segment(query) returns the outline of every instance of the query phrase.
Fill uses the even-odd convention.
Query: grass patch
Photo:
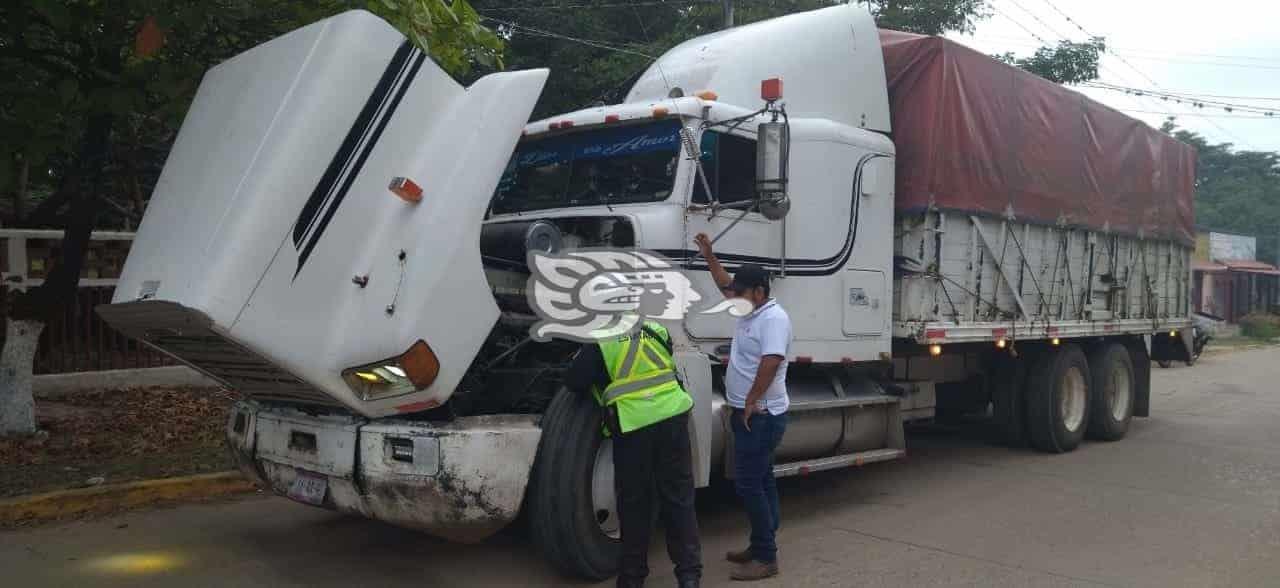
[[[1242,317],[1239,322],[1242,335],[1247,337],[1269,341],[1276,338],[1280,337],[1280,315],[1265,313],[1254,313]]]

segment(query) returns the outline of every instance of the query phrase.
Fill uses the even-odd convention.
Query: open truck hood
[[[210,70],[201,84],[156,187],[111,304],[98,310],[112,325],[251,395],[340,404],[369,417],[427,409],[448,400],[500,313],[483,275],[478,241],[485,209],[547,77],[545,70],[492,74],[464,89],[385,21],[355,10],[312,24],[252,49]],[[399,355],[422,339],[439,359],[439,375],[425,390],[383,399],[361,400],[341,378],[342,370]],[[421,201],[412,204],[387,188],[399,176],[421,186]]]

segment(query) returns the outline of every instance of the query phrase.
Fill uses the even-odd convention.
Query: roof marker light
[[[761,98],[767,102],[772,102],[781,99],[783,95],[783,86],[781,78],[772,78],[761,81]]]
[[[657,106],[653,108],[652,113],[653,118],[664,118],[669,114],[669,110],[665,107],[661,106]]]
[[[718,95],[715,91],[707,89],[708,90],[702,90],[695,93],[695,96],[700,99],[707,101],[714,101],[718,100]]]
[[[610,114],[605,116],[605,123],[615,123],[621,120],[620,116],[617,114]]]

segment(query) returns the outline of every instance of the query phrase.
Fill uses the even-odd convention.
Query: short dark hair
[[[741,293],[759,287],[763,288],[764,293],[766,297],[770,295],[770,275],[761,265],[753,264],[742,264],[735,273],[731,282],[727,288],[731,290],[735,293]]]

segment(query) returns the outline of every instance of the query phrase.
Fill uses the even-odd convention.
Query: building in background
[[[1254,236],[1239,235],[1201,230],[1197,232],[1196,246],[1192,266],[1192,297],[1196,312],[1210,315],[1235,323],[1241,317],[1254,312],[1275,312],[1280,309],[1280,269],[1256,259],[1257,240]]]

